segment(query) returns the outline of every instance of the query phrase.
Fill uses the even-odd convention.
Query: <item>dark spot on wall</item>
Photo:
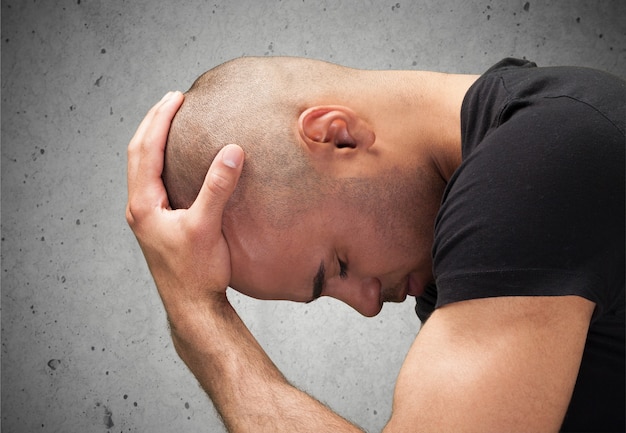
[[[523,7],[524,11],[528,12],[530,7],[530,3],[528,2],[526,2]]]
[[[101,54],[105,54],[106,53],[106,49],[104,48],[101,49]]]
[[[76,225],[81,225],[81,223],[80,219],[77,219],[76,221]]]
[[[105,426],[109,429],[113,427],[114,425],[113,418],[113,414],[105,405],[104,410],[105,408],[104,421]]]
[[[125,400],[129,397],[128,396],[126,393],[123,397],[124,401]]]
[[[187,401],[184,406],[185,406],[186,409],[189,409],[190,407],[189,403]]]
[[[580,23],[581,19],[580,17],[577,17],[576,20],[577,23]]]
[[[98,87],[100,87],[100,83],[103,77],[104,76],[100,76],[95,82],[95,86]]]
[[[395,10],[400,8],[400,3],[395,3],[397,4],[393,5],[391,9],[393,10],[391,11],[395,11]]]
[[[50,359],[47,364],[50,369],[54,371],[55,370],[60,366],[61,360],[57,359]]]

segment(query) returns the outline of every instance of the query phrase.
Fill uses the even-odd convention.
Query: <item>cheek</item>
[[[392,223],[381,222],[376,226],[380,229],[371,231],[370,236],[362,237],[355,250],[364,256],[367,260],[369,271],[382,275],[404,274],[416,268],[430,253],[432,243],[416,230],[415,224],[405,215],[396,215]]]
[[[382,229],[380,233],[381,242],[388,245],[398,254],[413,256],[415,257],[422,256],[425,252],[429,254],[432,247],[432,242],[434,230],[434,213],[420,209],[415,205],[404,204],[395,207],[384,216],[379,224]]]
[[[279,257],[272,257],[266,256],[263,260],[249,261],[244,262],[235,260],[232,261],[232,268],[231,287],[244,295],[261,300],[286,300],[302,302],[310,300],[312,289],[312,282],[303,277],[304,272],[289,258],[285,256]]]

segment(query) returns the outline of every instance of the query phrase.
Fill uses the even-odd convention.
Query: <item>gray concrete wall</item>
[[[198,0],[175,2],[104,0],[2,0],[2,66],[2,429],[6,432],[107,432],[224,431],[211,405],[172,348],[162,307],[139,249],[124,220],[126,145],[146,111],[168,90],[185,90],[200,72],[240,55],[293,55],[314,57],[361,68],[429,69],[453,72],[481,72],[505,56],[527,57],[542,65],[571,64],[598,67],[626,77],[626,1],[552,1],[424,0],[420,1]],[[372,432],[381,429],[389,415],[394,379],[419,325],[409,304],[386,306],[380,316],[367,320],[340,303],[325,299],[310,305],[257,301],[230,294],[236,309],[289,379]]]

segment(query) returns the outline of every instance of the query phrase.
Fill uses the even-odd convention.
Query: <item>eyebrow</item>
[[[325,285],[325,269],[323,259],[320,263],[319,267],[315,276],[313,279],[313,286],[312,297],[309,302],[312,302],[320,297]]]

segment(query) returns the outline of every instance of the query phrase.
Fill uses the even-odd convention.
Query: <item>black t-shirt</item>
[[[584,68],[562,67],[538,68],[534,63],[507,58],[486,72],[470,89],[464,99],[461,114],[463,161],[447,186],[436,222],[433,261],[436,285],[430,286],[418,302],[416,309],[421,320],[426,320],[433,309],[449,303],[476,298],[503,296],[540,296],[579,295],[596,303],[575,391],[563,427],[563,431],[625,431],[624,321],[625,177],[626,83],[610,74]]]

